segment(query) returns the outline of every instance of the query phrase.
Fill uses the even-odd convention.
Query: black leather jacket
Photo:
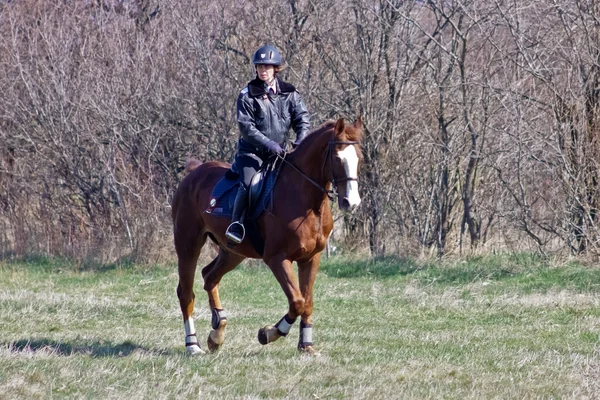
[[[268,157],[269,153],[265,146],[268,141],[272,140],[280,144],[285,149],[290,127],[295,131],[297,144],[305,137],[309,130],[309,114],[300,95],[296,90],[294,86],[277,78],[278,91],[275,95],[267,94],[263,80],[256,78],[248,83],[247,87],[239,94],[237,102],[237,118],[241,136],[238,143],[238,153],[245,154],[249,153],[258,155],[262,159]]]

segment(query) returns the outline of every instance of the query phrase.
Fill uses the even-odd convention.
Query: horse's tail
[[[196,159],[191,158],[187,160],[185,170],[186,173],[189,173],[195,169],[202,164],[202,162]]]

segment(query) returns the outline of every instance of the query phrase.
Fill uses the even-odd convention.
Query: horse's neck
[[[301,153],[294,153],[289,162],[296,167],[299,171],[290,171],[291,181],[298,192],[299,198],[307,200],[307,207],[314,209],[318,209],[322,207],[324,202],[328,202],[328,198],[324,190],[330,190],[330,180],[327,173],[329,167],[327,158],[325,154],[328,142],[323,143],[323,140],[311,143],[311,146],[304,148]]]
[[[329,160],[326,153],[328,149],[329,135],[321,134],[320,135],[311,139],[310,143],[306,143],[304,147],[297,149],[301,152],[294,152],[292,162],[309,177],[320,184],[321,186],[325,186],[329,180],[327,173]]]

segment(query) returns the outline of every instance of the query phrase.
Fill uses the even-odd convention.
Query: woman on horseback
[[[270,45],[264,45],[255,52],[252,60],[256,71],[256,78],[248,83],[238,96],[237,103],[237,118],[240,136],[232,169],[242,177],[233,207],[232,222],[227,229],[226,234],[227,239],[236,244],[241,243],[245,235],[243,221],[248,195],[248,187],[253,176],[260,168],[264,161],[273,156],[284,157],[290,127],[294,130],[296,137],[294,145],[298,144],[309,131],[309,113],[299,93],[293,85],[282,80],[276,75],[284,69],[281,56],[277,49]]]

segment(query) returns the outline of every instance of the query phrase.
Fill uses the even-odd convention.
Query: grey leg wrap
[[[227,317],[225,311],[226,310],[213,308],[212,311],[212,318],[211,322],[213,330],[214,329],[218,329],[220,324],[221,320],[227,320]]]
[[[185,343],[186,341],[186,346],[198,345],[196,334],[194,333],[195,334],[190,334],[186,336]]]
[[[305,324],[302,320],[300,323],[300,335],[298,345],[298,349],[301,350],[307,347],[308,346],[312,346],[313,344],[312,333],[312,324]]]
[[[290,319],[286,314],[275,326],[277,329],[279,335],[284,337],[288,334],[291,327],[295,322],[295,319]]]

